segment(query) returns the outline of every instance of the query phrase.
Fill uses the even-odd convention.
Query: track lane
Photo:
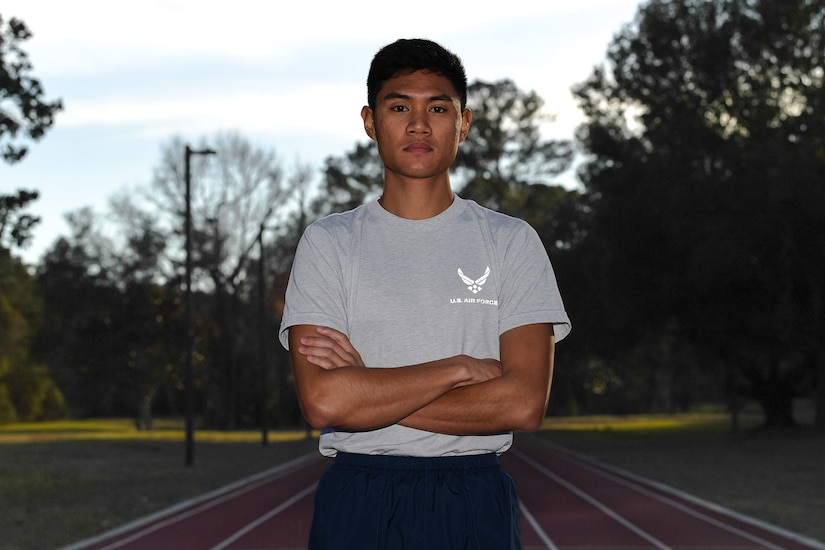
[[[314,487],[323,471],[330,465],[318,455],[313,454],[302,457],[283,466],[213,492],[104,534],[99,537],[71,546],[64,550],[164,550],[207,550],[228,539],[258,519],[290,500],[310,486]],[[304,536],[300,544],[305,544]]]
[[[629,473],[574,454],[531,436],[520,434],[515,447],[502,456],[502,463],[517,485],[522,511],[522,540],[524,550],[582,548],[723,548],[808,549],[825,550],[825,545],[742,516]],[[235,484],[64,550],[137,549],[290,550],[305,548],[311,520],[315,483],[332,462],[314,454]]]
[[[214,546],[211,550],[243,550],[267,548],[274,548],[278,550],[305,547],[313,510],[313,497],[317,481],[289,499],[239,530],[227,539]]]
[[[630,548],[653,547],[650,542],[624,526],[614,518],[594,507],[594,501],[588,500],[583,492],[576,491],[574,487],[542,474],[521,457],[515,454],[516,449],[512,449],[502,457],[502,463],[513,478],[521,501],[531,514],[553,546],[559,548],[575,546],[618,547]]]
[[[636,547],[630,540],[624,541],[628,534],[616,535],[616,524],[645,539],[640,545],[647,548],[709,548],[824,549],[825,545],[738,514],[695,498],[668,487],[574,454],[528,436],[522,436],[517,447],[508,453],[506,464],[514,474],[519,491],[528,506],[539,511],[536,516],[558,548],[580,545],[613,546],[624,544]],[[544,485],[535,478],[536,472],[548,480]],[[610,518],[615,525],[606,524],[600,514]],[[546,488],[538,491],[531,489],[542,485]]]

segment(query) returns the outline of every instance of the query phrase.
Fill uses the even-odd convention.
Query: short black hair
[[[375,55],[370,66],[367,83],[368,107],[375,109],[378,94],[385,82],[399,75],[412,73],[421,70],[428,71],[446,77],[453,85],[459,96],[462,110],[466,108],[467,96],[467,80],[465,70],[459,57],[435,42],[425,39],[400,39],[395,42],[384,47]]]

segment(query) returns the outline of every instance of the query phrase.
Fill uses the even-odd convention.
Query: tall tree
[[[63,394],[52,379],[49,369],[42,363],[37,361],[30,352],[33,340],[41,323],[41,302],[34,280],[20,260],[12,256],[9,250],[0,246],[0,423],[11,421],[29,421],[62,418],[67,412]]]
[[[825,338],[825,192],[825,149],[823,53],[825,49],[825,2],[821,0],[695,0],[651,1],[640,8],[633,24],[626,26],[610,44],[606,63],[575,91],[588,118],[579,135],[592,157],[581,173],[594,209],[593,233],[598,237],[605,317],[617,322],[611,327],[631,346],[655,327],[675,327],[679,335],[713,350],[736,370],[735,384],[762,404],[768,426],[793,424],[792,401],[797,394],[809,394],[817,364],[822,388]]]
[[[204,316],[211,307],[210,317],[215,324],[209,347],[198,350],[197,357],[208,357],[211,363],[207,402],[212,404],[210,419],[219,427],[233,427],[252,414],[245,410],[253,401],[240,398],[242,388],[258,383],[258,370],[244,365],[255,365],[255,308],[249,309],[257,287],[256,258],[260,255],[259,234],[267,228],[285,220],[295,193],[302,179],[285,177],[281,162],[274,151],[253,146],[248,140],[235,133],[222,133],[200,139],[197,149],[214,149],[215,156],[196,155],[191,158],[191,198],[194,266],[193,277],[199,311]],[[168,267],[162,278],[172,283],[182,281],[183,255],[183,213],[185,209],[184,144],[180,138],[173,138],[162,148],[162,159],[151,186],[142,193],[142,203],[122,197],[115,201],[116,211],[142,213],[121,218],[139,222],[127,231],[149,247],[163,246],[166,260],[158,265]]]
[[[183,308],[179,292],[164,287],[140,272],[131,270],[133,258],[141,255],[141,250],[119,249],[114,242],[103,235],[99,216],[87,207],[66,215],[71,234],[57,240],[38,268],[37,283],[44,302],[44,321],[32,349],[38,358],[50,366],[64,391],[73,413],[78,416],[130,416],[140,420],[142,426],[151,427],[149,411],[156,394],[165,397],[163,412],[174,413],[180,386],[177,368],[183,354],[180,343],[183,339]],[[143,243],[130,240],[130,246],[141,248]]]
[[[0,422],[15,420],[35,420],[59,417],[66,413],[62,394],[53,381],[47,368],[32,357],[31,348],[32,341],[42,321],[41,300],[36,288],[34,279],[20,260],[12,254],[13,249],[25,246],[38,219],[24,211],[30,202],[37,198],[38,193],[22,190],[13,195],[0,195]]]
[[[63,108],[60,100],[49,101],[44,98],[44,89],[39,80],[31,76],[30,72],[33,67],[26,53],[20,44],[33,36],[23,21],[12,17],[6,24],[0,15],[0,154],[5,162],[12,163],[21,160],[27,152],[27,147],[22,143],[23,139],[39,140],[52,125],[56,114]]]
[[[546,192],[550,192],[555,177],[567,169],[572,159],[572,147],[569,141],[544,139],[541,135],[541,124],[552,121],[552,116],[543,111],[544,102],[535,91],[526,92],[518,88],[513,81],[507,79],[496,82],[475,81],[468,88],[468,107],[473,111],[473,122],[467,138],[459,149],[455,165],[456,176],[462,185],[461,194],[489,207],[536,223],[547,219],[546,204],[536,206],[534,199]]]
[[[0,158],[10,164],[18,162],[26,155],[28,148],[22,142],[26,138],[36,141],[42,138],[54,122],[55,116],[62,108],[61,100],[47,101],[44,97],[44,90],[39,80],[31,76],[32,64],[20,44],[33,36],[24,22],[13,17],[6,23],[0,14]],[[41,220],[23,211],[27,205],[39,197],[36,191],[19,190],[15,195],[0,194],[0,248],[24,247],[31,238],[32,229]]]
[[[35,331],[40,322],[39,299],[35,291],[33,279],[21,263],[10,254],[14,248],[25,247],[31,238],[33,229],[40,220],[25,211],[26,207],[39,196],[37,192],[20,189],[16,194],[0,194],[0,335],[0,422],[13,419],[32,420],[51,418],[65,414],[65,404],[46,367],[32,360],[29,347]],[[11,18],[7,23],[0,14],[0,158],[10,164],[20,161],[28,151],[24,140],[39,140],[53,123],[56,113],[62,109],[61,101],[46,101],[41,83],[30,74],[33,67],[21,45],[32,34],[20,19]]]

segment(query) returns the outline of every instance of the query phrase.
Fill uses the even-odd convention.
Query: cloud
[[[484,10],[479,6],[458,8],[444,5],[428,5],[424,9],[411,5],[391,5],[373,0],[327,0],[307,2],[264,2],[257,0],[144,0],[140,2],[113,2],[109,0],[4,0],[4,15],[22,18],[34,33],[29,49],[41,75],[96,74],[132,67],[145,67],[180,59],[231,59],[272,63],[287,58],[298,50],[323,44],[365,42],[380,44],[400,36],[449,36],[464,35],[503,21],[588,11],[609,6],[627,4],[632,0],[579,0],[574,3],[539,0],[509,0],[506,5]]]
[[[92,99],[67,101],[65,112],[60,115],[60,127],[100,127],[120,128],[124,132],[143,139],[153,138],[163,139],[172,134],[196,135],[222,130],[237,130],[262,135],[282,135],[291,133],[312,134],[347,134],[354,140],[363,138],[360,114],[364,93],[361,84],[301,88],[288,91],[238,91],[233,93],[207,94],[192,98],[185,97],[160,99],[150,98]]]

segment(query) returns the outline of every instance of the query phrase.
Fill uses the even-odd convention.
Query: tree
[[[150,278],[125,276],[132,275],[130,259],[140,254],[130,249],[118,250],[112,241],[103,235],[98,215],[86,207],[66,215],[71,234],[57,240],[45,256],[37,274],[37,285],[43,300],[43,322],[32,348],[38,359],[49,365],[64,392],[73,414],[81,417],[96,416],[129,416],[138,419],[141,426],[152,427],[149,412],[157,394],[165,398],[162,412],[174,414],[181,383],[176,368],[183,354],[180,343],[183,339],[183,307],[179,293],[159,285]]]
[[[641,7],[633,24],[625,27],[610,44],[607,65],[596,68],[590,78],[574,90],[588,119],[578,135],[592,156],[581,174],[593,208],[593,246],[599,249],[603,316],[617,323],[605,328],[632,348],[648,332],[665,326],[722,358],[737,374],[731,378],[738,389],[760,401],[768,425],[793,425],[792,399],[810,391],[816,371],[822,388],[825,326],[825,223],[821,214],[825,206],[825,134],[823,130],[825,3],[821,0],[684,0],[669,2],[654,0]]]
[[[30,353],[31,342],[41,322],[41,301],[35,287],[34,280],[20,260],[12,255],[12,248],[25,246],[31,235],[31,230],[38,220],[24,211],[28,204],[37,198],[37,193],[19,189],[16,195],[0,195],[0,421],[52,419],[65,415],[66,410],[62,395],[52,379],[47,368],[33,359]]]
[[[339,212],[349,210],[367,202],[379,196],[383,187],[383,165],[374,142],[369,141],[356,144],[353,150],[342,157],[328,157],[323,168],[323,191],[313,204],[312,211],[316,218],[332,212]]]
[[[33,359],[30,354],[31,341],[36,333],[41,319],[41,303],[33,279],[19,260],[13,257],[7,249],[0,247],[0,422],[44,420],[62,418],[68,413],[63,395],[54,382],[47,367]]]
[[[35,191],[21,190],[17,190],[17,195],[0,195],[0,246],[10,250],[14,247],[22,248],[31,240],[33,227],[41,220],[24,211],[28,204],[38,198],[39,194]]]
[[[473,112],[473,122],[467,138],[459,148],[455,165],[456,178],[463,184],[460,192],[465,196],[493,209],[540,223],[547,219],[548,213],[543,207],[548,205],[535,205],[534,199],[546,192],[553,192],[553,178],[567,169],[572,159],[571,142],[559,140],[546,140],[541,137],[540,124],[553,119],[542,111],[544,102],[536,92],[523,92],[510,80],[505,79],[494,83],[475,81],[468,88],[468,106]]]
[[[51,378],[47,367],[31,360],[29,346],[40,319],[39,303],[32,278],[21,263],[10,254],[13,248],[22,248],[30,241],[33,229],[40,219],[24,211],[28,204],[38,198],[38,192],[20,189],[16,194],[0,195],[0,422],[14,419],[31,420],[60,417],[66,413],[63,397]],[[47,129],[53,124],[55,114],[63,108],[60,100],[46,101],[41,83],[30,75],[32,65],[20,44],[32,35],[21,19],[11,18],[6,24],[0,15],[0,157],[9,164],[20,161],[27,152],[27,147],[21,142],[27,138],[36,141],[43,137]]]
[[[191,194],[193,238],[193,281],[198,322],[205,328],[206,318],[211,320],[211,339],[198,339],[198,371],[205,374],[200,380],[209,396],[205,401],[211,404],[209,419],[218,427],[231,427],[247,422],[256,414],[249,409],[260,401],[240,398],[246,388],[259,386],[258,369],[244,367],[256,364],[256,309],[250,301],[257,296],[256,256],[260,253],[258,237],[264,230],[287,219],[291,199],[299,186],[305,183],[304,171],[299,170],[296,177],[286,178],[280,160],[273,151],[256,147],[236,133],[221,133],[201,140],[198,148],[216,150],[215,156],[193,156],[191,168]],[[151,263],[156,262],[155,278],[168,286],[180,286],[183,274],[183,214],[185,207],[185,186],[183,165],[184,143],[180,138],[174,138],[162,147],[162,159],[150,188],[139,193],[140,202],[133,197],[120,196],[112,204],[120,219],[131,221],[125,233],[143,246],[144,252],[155,258],[148,266],[141,266],[132,261],[133,268],[148,273]],[[207,369],[200,361],[210,361]]]
[[[27,152],[27,147],[20,142],[24,137],[36,141],[41,139],[54,122],[55,115],[63,108],[61,100],[47,101],[44,97],[44,90],[40,81],[30,75],[32,65],[20,44],[33,36],[22,20],[11,18],[6,24],[0,15],[0,153],[5,162],[14,163],[22,159]]]

